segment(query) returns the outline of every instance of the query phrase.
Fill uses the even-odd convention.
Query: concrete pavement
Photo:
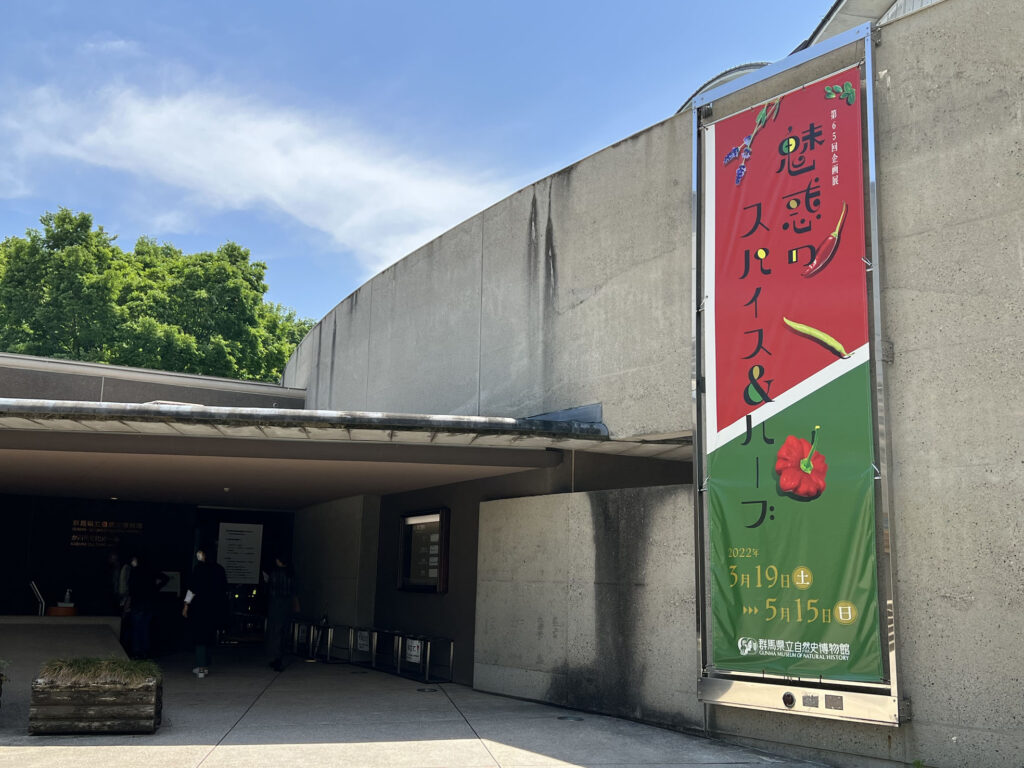
[[[100,765],[121,768],[279,768],[283,766],[396,766],[406,768],[512,768],[522,766],[574,766],[611,768],[673,766],[794,768],[811,764],[636,723],[478,692],[460,684],[425,684],[348,664],[309,663],[293,657],[282,674],[267,668],[257,648],[222,649],[215,658],[210,677],[200,680],[191,675],[191,656],[180,654],[159,660],[165,672],[163,723],[155,735],[27,736],[29,657],[43,652],[23,626],[1,626],[0,654],[13,661],[0,710],[0,767],[5,768],[92,768]],[[105,641],[93,638],[90,652],[98,652]],[[20,645],[22,658],[11,652]],[[20,643],[12,637],[26,632]]]

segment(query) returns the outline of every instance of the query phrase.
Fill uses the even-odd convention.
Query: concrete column
[[[327,614],[332,622],[363,626],[372,624],[376,582],[379,503],[378,497],[358,496],[308,507],[296,512],[294,528],[294,555],[302,612],[311,616]]]

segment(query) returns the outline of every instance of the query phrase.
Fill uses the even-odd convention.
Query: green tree
[[[93,229],[91,215],[62,210],[42,216],[43,232],[28,230],[25,238],[11,237],[0,244],[0,348],[7,351],[246,379],[276,380],[295,346],[313,325],[311,320],[296,318],[295,311],[264,301],[266,264],[251,260],[249,250],[229,241],[214,252],[185,254],[171,245],[140,237],[132,251],[122,251],[101,228]]]
[[[243,378],[261,378],[266,374],[262,357],[262,327],[260,321],[260,309],[267,286],[263,279],[266,271],[265,263],[250,261],[249,250],[229,242],[212,252],[186,255],[172,268],[169,309],[185,332],[197,339],[207,372],[225,376],[230,371]]]
[[[295,310],[279,304],[266,302],[262,304],[260,314],[262,357],[266,373],[275,372],[274,377],[278,378],[294,349],[314,325],[312,321],[297,317]]]
[[[106,334],[116,323],[118,314],[115,302],[119,287],[119,274],[113,267],[118,249],[102,227],[92,230],[92,217],[85,213],[78,214],[62,209],[42,216],[43,232],[30,230],[25,238],[8,238],[2,245],[5,267],[0,284],[0,343],[7,351],[91,361],[106,361]]]

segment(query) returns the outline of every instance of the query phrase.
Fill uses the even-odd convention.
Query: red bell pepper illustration
[[[835,230],[827,237],[816,250],[814,258],[805,266],[801,273],[803,277],[811,277],[823,270],[833,258],[839,246],[841,234],[848,206],[844,200],[842,211]]]
[[[779,486],[782,491],[806,499],[818,498],[825,489],[825,476],[828,468],[824,455],[815,451],[817,431],[821,428],[817,425],[811,442],[792,435],[787,436],[777,455],[775,470],[780,475]]]

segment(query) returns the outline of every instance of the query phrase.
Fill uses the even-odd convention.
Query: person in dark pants
[[[118,604],[117,611],[121,618],[120,626],[119,641],[126,650],[131,649],[131,611],[129,595],[129,579],[131,571],[130,557],[125,557],[119,551],[118,556],[119,568],[116,581],[116,589]]]
[[[216,633],[226,622],[228,607],[226,575],[223,568],[215,562],[207,561],[205,549],[199,549],[196,554],[196,563],[185,599],[182,615],[189,622],[193,638],[195,654],[195,666],[192,671],[198,678],[203,678],[208,674],[211,661],[211,652],[216,643]]]
[[[283,659],[292,617],[299,609],[299,602],[296,594],[294,572],[281,555],[275,558],[275,564],[269,573],[265,573],[268,593],[267,620],[265,640],[267,654],[270,659],[269,666],[277,671],[283,671]]]
[[[149,658],[151,653],[150,628],[156,603],[157,595],[170,579],[167,575],[151,568],[147,562],[138,555],[134,555],[129,562],[132,566],[128,582],[129,601],[132,621],[132,657],[137,658]]]

